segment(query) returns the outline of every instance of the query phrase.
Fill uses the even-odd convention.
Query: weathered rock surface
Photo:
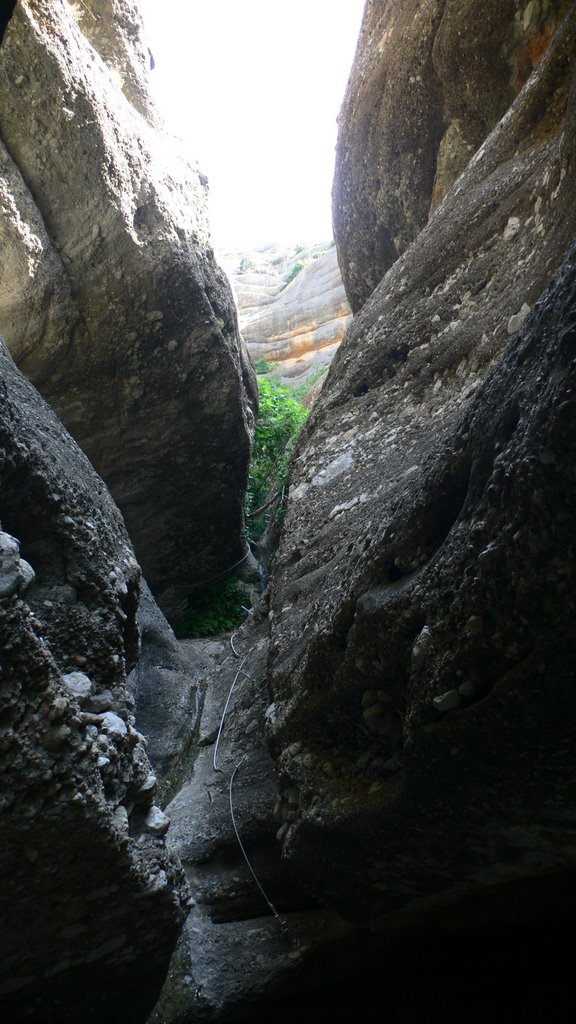
[[[341,278],[334,245],[319,245],[312,248],[287,252],[267,247],[250,254],[229,254],[222,259],[236,293],[239,309],[239,323],[243,338],[254,361],[262,358],[280,364],[277,371],[286,376],[299,376],[315,366],[327,365],[331,360],[351,320],[351,314]]]
[[[0,845],[0,1003],[2,1018],[14,1024],[22,1020],[54,1024],[81,1020],[98,1024],[104,1021],[141,1022],[153,1004],[185,914],[188,896],[179,864],[165,852],[166,817],[154,802],[157,786],[143,736],[135,727],[134,700],[125,675],[140,659],[137,617],[140,575],[122,520],[100,478],[32,386],[20,374],[2,344],[0,356],[0,806],[2,841]]]
[[[269,736],[287,791],[298,791],[299,807],[284,841],[284,853],[342,912],[361,917],[418,916],[422,908],[479,898],[484,888],[575,868],[574,822],[565,802],[576,772],[567,734],[574,710],[570,680],[575,638],[572,610],[576,597],[571,551],[574,541],[573,398],[574,252],[542,298],[549,276],[561,263],[576,233],[575,92],[576,14],[575,6],[551,47],[514,103],[411,248],[395,263],[356,319],[335,359],[294,461],[288,511],[272,585]]]
[[[142,115],[152,115],[143,73],[148,58],[134,4],[103,1],[70,5],[51,0],[21,1],[9,22],[0,51],[0,253],[3,270],[0,325],[18,365],[41,390],[107,482],[122,511],[148,581],[164,608],[175,612],[193,584],[232,564],[244,554],[242,498],[248,467],[254,393],[253,375],[239,337],[232,294],[211,250],[206,219],[206,180],[179,156],[172,142]]]
[[[472,0],[368,0],[352,72],[340,116],[333,198],[333,217],[338,256],[346,291],[353,310],[358,311],[396,258],[408,247],[489,132],[502,117],[548,45],[571,0],[490,0],[479,5]]]
[[[456,1020],[477,1005],[531,1013],[534,992],[553,1019],[567,987],[556,973],[536,978],[543,939],[552,941],[576,907],[576,821],[569,795],[575,784],[573,664],[576,651],[575,505],[576,235],[576,10],[574,5],[542,61],[412,246],[396,261],[352,323],[295,452],[286,517],[267,597],[236,640],[245,673],[227,711],[222,780],[204,748],[189,783],[171,805],[175,842],[199,898],[154,1019],[159,1024],[218,1016],[231,1021],[286,990],[302,993],[314,973],[328,1021],[341,1010],[337,977],[355,994],[349,1020],[369,1006],[374,1020],[406,1001],[419,1012],[392,1020]],[[288,926],[286,958],[276,958],[273,916],[255,921],[248,942],[237,921],[261,913],[236,849],[229,809],[230,786],[238,824],[264,888]],[[232,656],[213,680],[220,713],[212,711],[200,733],[212,752],[233,677]],[[496,998],[490,968],[504,957],[521,966],[524,953],[530,966],[521,989],[497,966],[505,993]],[[275,773],[281,797],[272,809],[271,773]],[[395,989],[397,964],[404,964],[403,993]],[[310,937],[322,919],[325,929],[319,943]],[[272,837],[276,833],[283,859],[276,861]],[[194,962],[194,940],[207,952]],[[262,744],[263,705],[268,750]],[[295,918],[304,911],[304,934]]]

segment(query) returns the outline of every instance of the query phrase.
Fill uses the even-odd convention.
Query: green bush
[[[258,377],[259,401],[259,417],[255,433],[246,499],[246,511],[250,535],[254,541],[261,537],[266,524],[265,513],[253,516],[254,512],[266,504],[274,490],[281,491],[287,479],[289,459],[299,432],[309,412],[295,397],[291,388],[269,377]]]
[[[289,285],[295,278],[305,266],[304,262],[298,260],[292,267],[281,289],[281,291]]]
[[[254,368],[257,374],[268,374],[270,371],[270,365],[268,361],[263,356],[254,361]]]
[[[245,590],[236,578],[228,578],[224,580],[215,581],[198,588],[189,599],[189,606],[182,616],[170,623],[177,638],[198,638],[214,636],[226,631],[234,630],[244,619],[246,614],[241,605],[246,605],[248,598]]]

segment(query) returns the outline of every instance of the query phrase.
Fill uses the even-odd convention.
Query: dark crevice
[[[2,43],[3,37],[13,13],[16,5],[16,0],[4,0],[4,3],[0,7],[0,44]]]

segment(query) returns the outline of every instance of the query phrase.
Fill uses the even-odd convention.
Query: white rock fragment
[[[79,671],[63,674],[63,680],[68,689],[75,698],[79,700],[84,700],[90,696],[92,688],[92,683],[85,673]]]
[[[362,495],[356,496],[348,501],[335,506],[329,514],[328,518],[333,518],[343,512],[350,510],[359,504],[365,503],[368,499],[368,494],[364,493]]]
[[[335,479],[347,470],[352,464],[353,459],[352,452],[348,451],[338,456],[313,477],[311,482],[313,486],[323,486]]]
[[[119,716],[112,712],[106,712],[98,716],[102,723],[102,727],[112,738],[117,739],[125,737],[128,731],[125,723]]]
[[[432,637],[431,632],[428,626],[424,626],[416,638],[412,648],[412,666],[415,671],[419,670],[425,662],[432,648]]]
[[[20,588],[19,586],[20,591],[25,591],[35,578],[35,572],[29,563],[23,559],[19,559],[19,568],[21,579]]]
[[[517,235],[521,227],[521,220],[517,217],[510,217],[503,232],[503,241],[509,241]]]
[[[157,780],[155,776],[151,773],[149,773],[139,789],[139,793],[144,794],[148,793],[152,793],[156,790],[157,786]]]
[[[519,330],[531,310],[528,304],[524,303],[519,311],[511,317],[508,322],[507,329],[508,334],[512,335]]]
[[[170,824],[170,820],[162,811],[159,807],[153,805],[148,813],[145,822],[147,830],[154,835],[159,836],[165,835],[168,830]]]
[[[0,598],[8,597],[17,592],[26,589],[35,577],[34,571],[30,565],[19,557],[19,541],[7,533],[0,531]]]

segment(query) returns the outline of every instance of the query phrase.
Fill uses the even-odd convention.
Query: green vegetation
[[[312,371],[298,389],[283,384],[272,375],[274,364],[265,362],[265,372],[258,375],[258,384],[260,412],[255,434],[246,500],[246,510],[249,532],[253,540],[259,539],[265,529],[267,508],[255,515],[273,496],[281,492],[287,480],[289,459],[299,432],[308,414],[298,397],[302,388],[309,390],[311,376],[315,379],[322,371]],[[198,587],[191,595],[186,613],[170,624],[179,639],[210,637],[235,629],[245,618],[244,606],[249,603],[247,588],[237,578],[231,576]]]
[[[248,600],[246,590],[236,578],[229,577],[225,580],[215,581],[198,588],[190,598],[189,607],[181,617],[171,622],[172,627],[177,638],[191,638],[210,637],[235,628],[245,619],[245,613],[242,607]]]
[[[259,416],[254,439],[246,502],[246,511],[250,535],[253,540],[260,539],[266,524],[264,511],[255,515],[270,499],[275,492],[281,492],[287,480],[289,460],[298,434],[309,412],[294,395],[293,389],[268,376],[258,376],[259,402]]]
[[[281,292],[285,288],[291,283],[304,267],[305,265],[303,261],[297,261],[292,267],[281,289]]]
[[[274,372],[277,367],[277,363],[268,360],[264,357],[261,357],[254,362],[254,369],[258,375],[263,375]]]
[[[300,383],[292,386],[292,394],[297,401],[302,402],[306,397],[318,379],[326,374],[328,370],[328,365],[314,367]]]

